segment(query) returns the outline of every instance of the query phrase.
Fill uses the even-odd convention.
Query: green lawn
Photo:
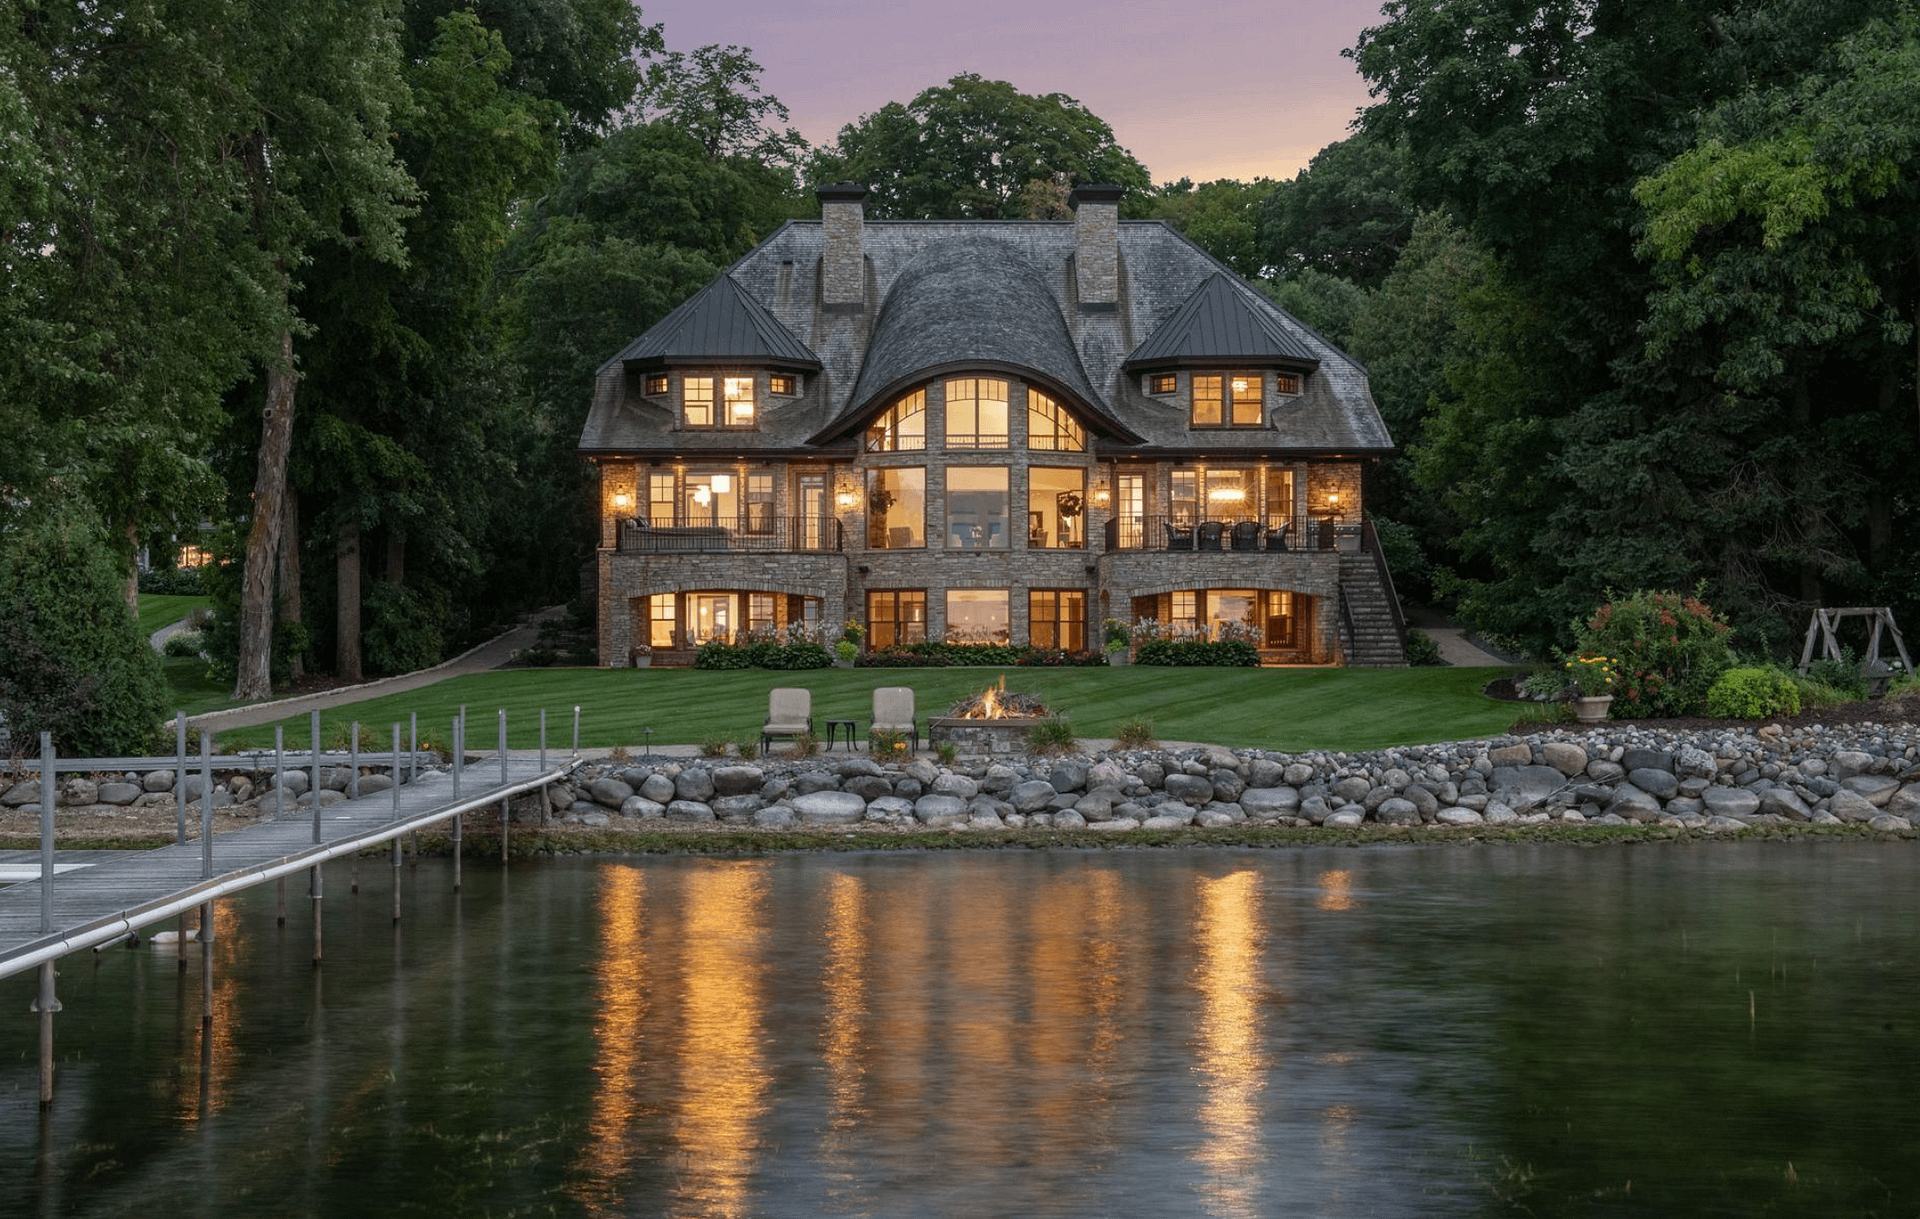
[[[138,629],[143,637],[147,637],[160,628],[186,618],[195,610],[207,607],[210,601],[204,596],[140,594],[138,601]]]
[[[961,696],[991,685],[1004,671],[1009,689],[1039,695],[1086,737],[1112,737],[1125,719],[1148,716],[1159,738],[1294,751],[1309,749],[1352,750],[1497,735],[1514,721],[1515,707],[1483,696],[1481,687],[1504,669],[1426,668],[1395,670],[1303,669],[1181,669],[1135,666],[1118,668],[827,669],[807,672],[573,669],[516,670],[453,678],[426,688],[369,700],[323,715],[323,741],[337,741],[351,720],[363,724],[363,739],[385,744],[392,724],[418,712],[421,731],[444,744],[459,705],[468,706],[470,748],[491,748],[497,738],[497,710],[507,710],[511,747],[537,746],[539,711],[547,710],[550,747],[565,748],[570,743],[573,707],[581,707],[581,744],[593,748],[641,745],[650,726],[653,744],[692,744],[712,736],[757,741],[770,687],[793,684],[812,689],[816,725],[828,718],[858,718],[864,731],[875,686],[912,686],[922,722]],[[272,726],[222,732],[223,748],[271,745]],[[303,717],[282,721],[289,739],[304,739],[309,723]]]

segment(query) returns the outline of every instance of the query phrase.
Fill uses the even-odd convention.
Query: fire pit
[[[963,754],[1008,754],[1025,752],[1029,732],[1052,717],[1037,696],[1007,692],[1003,675],[999,682],[978,694],[963,698],[950,707],[946,715],[931,717],[929,721],[929,740],[934,743],[949,742]]]

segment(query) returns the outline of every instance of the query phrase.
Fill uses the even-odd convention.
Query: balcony
[[[1342,524],[1327,520],[1309,520],[1304,527],[1280,519],[1265,520],[1248,517],[1196,520],[1186,517],[1146,515],[1125,519],[1111,519],[1105,525],[1105,546],[1108,551],[1209,552],[1276,552],[1318,550],[1358,550],[1363,530],[1359,524]]]
[[[735,517],[717,517],[701,523],[669,526],[657,525],[636,517],[618,522],[616,551],[625,554],[754,553],[836,552],[843,549],[843,530],[838,520],[832,515],[782,517],[757,514],[746,514]]]

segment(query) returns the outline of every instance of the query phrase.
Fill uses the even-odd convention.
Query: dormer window
[[[682,401],[684,427],[700,429],[720,427],[737,429],[752,428],[756,423],[755,378],[749,376],[688,376],[683,379]]]
[[[1286,395],[1298,395],[1301,391],[1301,377],[1298,373],[1281,372],[1276,374],[1276,393]]]
[[[1157,373],[1147,375],[1147,392],[1154,395],[1170,395],[1177,392],[1177,375],[1172,373]]]
[[[798,394],[798,379],[795,375],[774,373],[769,377],[769,393],[778,396],[793,396]]]
[[[666,373],[647,374],[644,380],[644,395],[651,397],[658,397],[666,395],[669,390],[669,377]]]
[[[1263,374],[1257,371],[1235,371],[1227,373],[1195,373],[1192,377],[1192,426],[1197,428],[1220,427],[1258,427],[1264,423],[1262,397]]]

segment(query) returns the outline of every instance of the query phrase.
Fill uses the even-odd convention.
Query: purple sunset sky
[[[1110,124],[1119,143],[1146,165],[1154,181],[1290,178],[1323,146],[1343,138],[1356,111],[1368,102],[1364,83],[1340,50],[1353,45],[1361,28],[1380,23],[1380,0],[1104,0],[729,0],[640,0],[643,20],[663,23],[669,49],[685,51],[714,42],[749,46],[763,68],[762,87],[790,108],[793,125],[815,146],[833,141],[841,127],[893,100],[902,102],[964,70],[1010,82],[1025,93],[1068,93]]]

